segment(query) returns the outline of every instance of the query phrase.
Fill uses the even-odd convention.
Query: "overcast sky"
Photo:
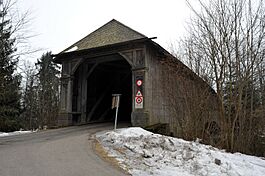
[[[42,51],[33,57],[40,57],[41,54],[46,51],[51,51],[55,54],[59,52],[111,20],[115,19],[143,34],[149,37],[158,37],[155,41],[167,49],[170,43],[174,42],[182,36],[185,30],[185,24],[190,15],[190,11],[185,2],[185,0],[73,0],[20,0],[18,4],[19,9],[23,11],[29,10],[31,19],[30,29],[33,34],[38,34],[37,36],[29,40],[30,44],[36,48],[42,48]]]

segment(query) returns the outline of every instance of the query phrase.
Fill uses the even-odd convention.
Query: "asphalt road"
[[[0,176],[116,176],[127,175],[110,164],[104,161],[96,154],[94,152],[92,148],[92,143],[91,134],[92,134],[98,131],[105,130],[113,128],[113,125],[108,123],[102,124],[92,124],[84,126],[77,126],[39,132],[35,133],[16,136],[2,137],[0,139]]]

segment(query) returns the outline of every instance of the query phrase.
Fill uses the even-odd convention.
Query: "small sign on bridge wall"
[[[143,100],[144,100],[142,92],[142,88],[143,80],[141,79],[137,79],[136,82],[137,88],[135,98],[135,109],[143,109]]]
[[[135,108],[138,109],[142,109],[143,107],[143,97],[135,97]]]

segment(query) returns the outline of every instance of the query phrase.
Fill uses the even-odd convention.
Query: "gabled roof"
[[[100,47],[103,46],[115,44],[133,40],[141,39],[142,38],[146,38],[146,36],[140,33],[121,23],[114,19],[113,19],[101,27],[96,30],[77,42],[72,45],[61,52],[62,53],[87,49]]]

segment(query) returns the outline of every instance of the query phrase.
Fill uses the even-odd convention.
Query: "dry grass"
[[[97,139],[94,139],[93,142],[93,149],[99,157],[103,159],[105,161],[109,163],[116,168],[128,175],[130,175],[127,170],[121,167],[119,162],[116,158],[109,156],[108,157],[108,152],[105,150]]]

